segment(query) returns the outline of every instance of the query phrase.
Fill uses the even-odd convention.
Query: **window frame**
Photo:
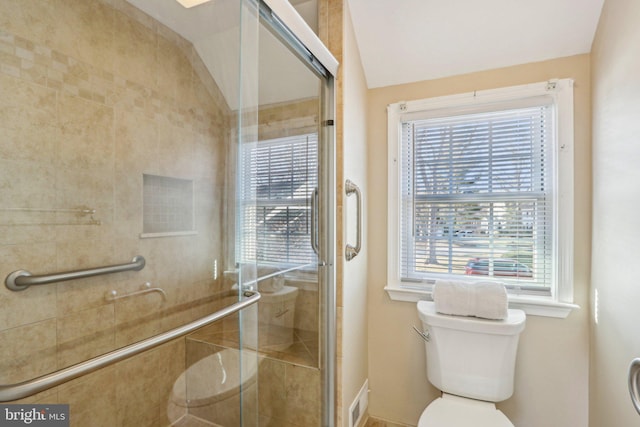
[[[553,187],[555,211],[554,224],[554,251],[555,277],[550,296],[523,295],[509,294],[510,307],[523,309],[529,314],[553,317],[565,317],[578,306],[573,303],[573,219],[573,150],[574,144],[573,79],[555,79],[549,81],[517,86],[479,91],[391,104],[387,107],[388,123],[388,203],[387,282],[385,289],[392,300],[413,301],[431,298],[432,284],[400,282],[401,198],[401,171],[400,166],[402,121],[427,115],[448,115],[479,112],[489,109],[496,103],[513,103],[516,108],[530,98],[548,97],[553,100],[556,125],[553,152],[555,181]],[[457,280],[477,280],[454,275]]]

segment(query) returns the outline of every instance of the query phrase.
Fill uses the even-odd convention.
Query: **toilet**
[[[272,351],[284,351],[290,347],[294,341],[294,325],[296,302],[298,294],[298,288],[291,286],[283,286],[275,292],[269,292],[261,291],[261,299],[258,304],[258,324],[260,331],[259,345],[261,349]]]
[[[209,355],[199,360],[182,372],[173,385],[167,408],[167,415],[172,424],[177,422],[183,417],[190,414],[206,420],[214,421],[224,415],[233,416],[232,409],[237,407],[237,401],[241,398],[240,393],[246,400],[251,393],[255,396],[258,367],[258,357],[256,353],[250,350],[239,351],[235,349],[227,348]]]
[[[276,276],[265,280],[260,280],[257,285],[257,290],[261,293],[261,298],[258,304],[258,310],[250,310],[245,313],[245,336],[244,343],[247,348],[258,350],[256,343],[259,343],[260,350],[280,352],[288,349],[294,342],[294,337],[296,302],[299,291],[297,287],[285,285],[285,279],[281,276]],[[258,271],[265,276],[278,270],[265,270]],[[232,289],[237,290],[239,285],[233,284]],[[255,330],[256,325],[260,330]]]
[[[425,335],[427,373],[428,381],[442,391],[442,396],[429,404],[420,417],[417,427],[515,427],[508,418],[496,408],[495,403],[508,399],[513,394],[515,365],[519,335],[525,327],[526,315],[522,310],[509,309],[507,318],[503,320],[492,320],[470,317],[445,315],[437,312],[434,303],[429,301],[419,301],[417,307]]]

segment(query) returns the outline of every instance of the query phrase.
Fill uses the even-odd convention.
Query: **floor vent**
[[[359,392],[356,398],[351,405],[349,409],[349,427],[357,427],[361,420],[362,416],[366,409],[368,404],[368,380],[366,380]]]

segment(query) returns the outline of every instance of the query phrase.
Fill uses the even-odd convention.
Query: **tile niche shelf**
[[[194,189],[193,180],[146,174],[143,174],[143,231],[140,235],[141,238],[149,238],[192,235],[196,235],[194,213]]]

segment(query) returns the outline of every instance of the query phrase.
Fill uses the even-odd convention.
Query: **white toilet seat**
[[[248,350],[243,350],[244,354],[241,358],[239,350],[233,349],[224,349],[201,359],[185,370],[174,383],[171,395],[171,402],[177,406],[186,408],[210,405],[240,393],[240,380],[245,388],[255,382],[257,377],[258,358],[255,352]]]
[[[495,404],[488,402],[480,401],[447,394],[444,392],[442,397],[435,400],[424,410],[419,420],[417,427],[515,427],[502,412],[496,409]]]

